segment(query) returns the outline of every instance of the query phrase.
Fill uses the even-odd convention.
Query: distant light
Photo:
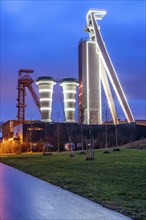
[[[64,102],[76,102],[76,100],[74,99],[64,99]]]
[[[68,111],[75,111],[75,108],[66,108],[63,110]]]
[[[36,83],[37,85],[42,84],[50,84],[55,85],[57,83],[52,80],[48,80],[44,81],[39,80],[41,81],[37,81]]]
[[[64,90],[63,93],[72,93],[76,94],[76,91],[74,90]]]
[[[40,101],[52,101],[52,99],[50,98],[40,98]]]
[[[52,110],[52,108],[48,107],[41,107],[40,109],[41,111]]]
[[[52,122],[51,119],[41,119],[42,122]]]
[[[50,89],[39,89],[40,94],[42,92],[52,92],[54,90]]]
[[[63,86],[66,85],[74,85],[78,86],[79,84],[76,82],[63,82],[59,85]]]

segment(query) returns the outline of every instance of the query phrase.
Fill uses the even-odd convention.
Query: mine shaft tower
[[[18,122],[23,123],[25,120],[25,112],[26,104],[25,100],[26,92],[26,86],[30,92],[31,95],[40,113],[40,102],[38,97],[32,85],[34,81],[31,77],[30,74],[34,72],[33,70],[24,69],[20,69],[18,73],[18,85],[17,89],[18,91],[17,106],[18,110],[17,117]]]
[[[110,87],[112,86],[120,104],[124,114],[128,122],[128,123],[135,122],[135,120],[133,116],[124,92],[121,85],[114,67],[111,60],[101,34],[99,25],[98,25],[97,21],[102,19],[106,15],[106,11],[104,10],[91,9],[87,14],[86,18],[87,22],[87,27],[83,30],[89,33],[89,39],[81,42],[79,46],[79,114],[84,108],[84,119],[85,117],[84,124],[102,124],[102,108],[101,85],[102,82],[103,87],[107,100],[114,124],[118,124],[119,123],[114,101],[113,98],[112,92]]]

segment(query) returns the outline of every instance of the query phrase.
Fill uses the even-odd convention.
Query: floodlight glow
[[[74,90],[64,90],[63,93],[72,93],[76,94],[76,91]]]
[[[36,82],[37,85],[42,84],[46,84],[44,85],[48,84],[52,84],[52,80],[47,80],[49,81],[43,80],[45,81],[41,80]],[[54,84],[56,84],[55,81]]]
[[[52,89],[39,89],[40,94],[41,93],[46,92],[52,92]]]
[[[86,66],[87,72],[87,76],[86,74],[87,80],[87,124],[90,124],[90,120],[89,109],[89,72],[88,59],[89,61],[88,54],[88,42],[86,45],[86,53],[87,67]]]
[[[48,98],[40,98],[40,101],[52,101],[52,99]]]
[[[78,86],[78,83],[74,82],[69,82],[65,83],[67,82],[63,82],[60,84],[63,85],[63,83],[67,84],[68,85],[76,85],[77,84]]]
[[[76,99],[64,99],[64,102],[76,102]]]
[[[75,108],[64,108],[65,111],[75,111]]]
[[[48,107],[41,107],[40,109],[41,111],[52,110],[52,108]]]

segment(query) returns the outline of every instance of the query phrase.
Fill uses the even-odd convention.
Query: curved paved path
[[[52,220],[56,219],[61,220],[129,220],[129,218],[118,213],[103,207],[100,205],[67,191],[48,183],[18,170],[6,165],[0,163],[0,216],[2,220]]]

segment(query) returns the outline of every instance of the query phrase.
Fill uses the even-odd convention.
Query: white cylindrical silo
[[[60,85],[63,87],[64,104],[65,121],[68,122],[75,122],[75,112],[76,96],[76,92],[78,84],[77,80],[73,78],[67,78],[63,79]]]
[[[45,76],[44,77],[40,77],[36,80],[36,84],[37,84],[39,88],[40,100],[40,106],[41,116],[41,120],[47,122],[51,122],[52,120],[51,121],[52,104],[53,88],[53,87],[56,83],[54,79],[55,78]]]

